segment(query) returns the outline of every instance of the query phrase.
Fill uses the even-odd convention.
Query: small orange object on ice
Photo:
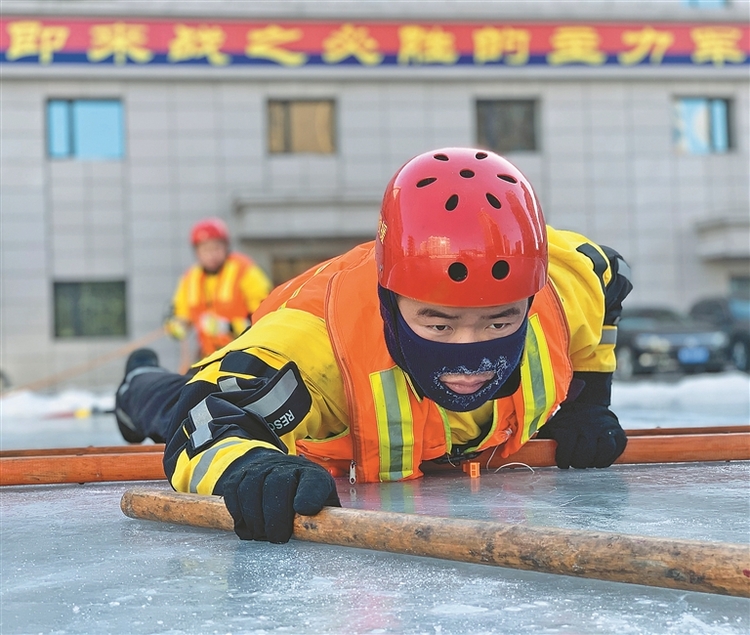
[[[468,474],[472,478],[480,478],[480,461],[466,461],[462,467],[464,472]]]

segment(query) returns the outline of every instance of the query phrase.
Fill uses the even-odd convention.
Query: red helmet
[[[210,239],[218,239],[229,242],[229,234],[226,224],[220,218],[207,218],[198,222],[192,227],[191,234],[191,242],[193,246]]]
[[[541,290],[547,279],[548,250],[545,223],[541,207],[530,183],[517,168],[501,156],[485,150],[466,148],[446,148],[422,154],[407,162],[394,176],[386,189],[381,209],[376,244],[376,258],[380,285],[398,294],[423,302],[445,306],[468,307],[491,306],[510,303],[529,297]]]

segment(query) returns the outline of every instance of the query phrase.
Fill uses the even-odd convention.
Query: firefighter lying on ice
[[[333,473],[364,483],[420,478],[420,463],[450,457],[452,461],[496,445],[501,456],[513,455],[532,435],[557,440],[556,461],[560,468],[608,467],[625,450],[626,436],[609,407],[616,327],[623,299],[630,290],[627,265],[615,251],[594,244],[579,234],[546,228],[539,203],[528,180],[509,161],[488,151],[449,147],[415,157],[397,172],[385,190],[375,241],[360,246],[301,275],[273,291],[254,315],[253,326],[229,345],[199,362],[193,375],[175,375],[159,367],[155,353],[144,348],[130,355],[115,408],[120,429],[128,441],[166,440],[164,469],[177,491],[222,495],[241,538],[285,542],[291,538],[294,514],[314,515],[327,505],[339,505]]]

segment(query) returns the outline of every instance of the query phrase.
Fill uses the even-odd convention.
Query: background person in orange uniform
[[[263,270],[248,257],[230,250],[227,226],[220,218],[207,218],[196,223],[191,230],[191,241],[194,248],[197,261],[181,278],[173,298],[172,315],[165,324],[168,334],[179,340],[184,340],[190,327],[196,329],[202,358],[218,350],[239,336],[250,324],[251,316],[272,289],[272,283]]]

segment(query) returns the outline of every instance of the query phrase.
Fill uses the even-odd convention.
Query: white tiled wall
[[[258,231],[270,231],[277,225],[302,239],[319,234],[327,226],[329,238],[371,234],[377,210],[344,214],[346,200],[378,200],[389,177],[408,158],[427,149],[475,143],[475,99],[506,97],[540,100],[540,152],[509,155],[536,185],[551,225],[579,231],[620,250],[632,264],[636,287],[632,302],[661,302],[683,308],[696,297],[726,284],[719,269],[705,266],[695,254],[694,221],[731,209],[748,209],[748,81],[569,81],[556,82],[423,80],[408,82],[365,81],[292,83],[260,81],[2,81],[2,141],[0,145],[2,305],[2,367],[18,384],[75,364],[126,344],[125,338],[112,341],[55,341],[52,336],[52,280],[127,279],[130,336],[135,339],[159,327],[179,273],[192,262],[188,234],[193,222],[206,215],[220,215],[236,226],[233,209],[236,199],[288,201],[288,211],[267,219]],[[45,158],[45,101],[50,97],[104,96],[121,98],[125,109],[126,159],[106,162],[50,161]],[[333,156],[267,155],[265,105],[267,98],[328,97],[336,100],[337,153]],[[672,98],[682,94],[715,95],[734,99],[737,149],[726,156],[678,156],[673,152],[671,137]],[[176,367],[177,345],[164,339],[156,345],[167,366]],[[344,200],[344,206],[311,213],[299,202]],[[122,369],[116,364],[104,367],[89,381],[116,382]]]

